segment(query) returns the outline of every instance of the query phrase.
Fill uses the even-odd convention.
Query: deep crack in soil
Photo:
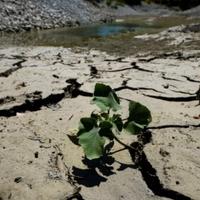
[[[4,109],[0,110],[0,116],[7,117],[16,116],[17,113],[23,113],[27,111],[36,111],[40,110],[42,106],[46,106],[47,107],[51,105],[55,105],[65,98],[75,98],[79,96],[79,95],[87,97],[91,97],[94,95],[91,93],[86,91],[80,90],[80,88],[82,84],[78,83],[76,79],[69,79],[65,81],[69,84],[67,87],[63,88],[63,92],[55,94],[51,94],[45,98],[39,97],[41,98],[36,98],[32,100],[26,99],[24,103],[20,104],[21,105],[14,106],[8,109]],[[193,95],[186,97],[168,97],[143,94],[145,96],[162,100],[168,101],[181,102],[194,101],[198,100],[196,95],[192,96]],[[164,93],[153,88],[139,87],[134,88],[126,85],[120,87],[114,88],[114,91],[119,92],[117,91],[128,90],[134,91],[141,90],[149,90],[154,91],[160,93]],[[14,101],[15,97],[6,97],[0,99],[0,103],[2,104],[10,100],[10,99]]]
[[[82,84],[78,83],[76,79],[69,79],[65,82],[69,84],[67,87],[63,88],[63,92],[56,94],[51,94],[45,98],[42,98],[42,96],[38,96],[40,97],[32,100],[26,99],[24,103],[20,104],[21,105],[14,106],[8,109],[4,109],[0,110],[0,116],[7,117],[15,116],[18,113],[23,113],[27,111],[36,111],[40,110],[42,106],[46,106],[47,107],[51,105],[55,105],[59,103],[62,99],[67,98],[75,98],[79,96],[79,95],[87,97],[92,97],[93,95],[92,93],[84,91],[79,89],[80,88]],[[127,89],[132,91],[143,90],[151,90],[156,92],[163,93],[152,88],[139,87],[135,88],[127,86],[122,86],[114,89],[117,93],[117,91],[125,90]],[[15,97],[7,97],[0,99],[0,103],[2,104],[10,100],[10,99],[14,101]]]
[[[12,108],[0,110],[0,116],[7,117],[17,116],[15,115],[18,113],[23,113],[27,111],[36,111],[40,110],[42,106],[46,106],[47,107],[49,106],[58,104],[62,99],[67,98],[74,98],[78,96],[78,95],[87,96],[91,96],[91,94],[83,91],[80,91],[79,89],[81,85],[75,80],[77,79],[70,79],[65,82],[70,83],[67,87],[63,88],[63,92],[55,94],[51,94],[45,98],[40,97],[32,100],[26,99],[25,102],[19,105],[11,107]],[[2,102],[6,101],[7,97],[5,99],[1,99]]]
[[[196,101],[198,100],[196,95],[194,95],[183,97],[176,97],[160,96],[145,94],[143,94],[143,95],[148,97],[157,99],[166,101],[177,102],[183,102]]]
[[[13,75],[11,74],[18,70],[24,67],[22,64],[22,63],[26,62],[26,59],[23,59],[13,64],[12,66],[16,68],[12,68],[0,73],[0,77],[6,77],[6,78],[10,76],[11,75]]]
[[[158,196],[165,197],[176,200],[191,200],[191,198],[185,195],[178,192],[164,187],[159,178],[156,171],[148,160],[147,157],[143,151],[138,164],[138,165],[141,173],[145,182],[149,188],[150,189],[151,189],[154,194]]]
[[[161,182],[159,177],[158,177],[156,169],[152,166],[145,153],[143,149],[146,144],[150,143],[152,136],[151,132],[147,130],[144,130],[141,135],[138,136],[138,141],[140,142],[135,142],[130,145],[134,149],[128,148],[128,149],[133,162],[135,163],[139,171],[141,172],[143,179],[150,190],[156,195],[162,197],[166,197],[175,200],[192,200],[191,198],[183,194],[173,190],[166,188],[165,187]]]

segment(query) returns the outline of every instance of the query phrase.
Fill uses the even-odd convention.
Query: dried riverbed
[[[159,33],[134,36],[128,41],[136,40],[142,46],[136,46],[134,51],[125,52],[125,48],[115,53],[121,56],[108,54],[104,51],[85,48],[44,47],[0,47],[0,176],[0,199],[29,200],[39,199],[44,200],[69,199],[75,196],[79,199],[92,200],[114,200],[118,199],[135,200],[142,199],[147,200],[165,200],[169,199],[180,200],[199,200],[200,192],[199,188],[200,182],[200,161],[199,157],[200,145],[199,135],[200,123],[200,109],[196,93],[200,84],[200,25],[193,25],[171,28]],[[72,144],[68,136],[78,127],[79,118],[88,116],[95,106],[90,104],[91,96],[96,82],[102,82],[113,87],[121,98],[121,102],[124,108],[121,112],[125,118],[129,99],[139,101],[151,109],[153,119],[150,131],[142,140],[144,146],[135,152],[122,151],[114,154],[110,163],[100,169],[89,169],[82,163],[83,155],[82,149]],[[125,135],[120,138],[129,144],[133,142],[137,145],[138,137]],[[133,154],[135,153],[139,159],[135,160]],[[113,148],[117,150],[121,147],[117,145]]]
[[[116,57],[100,51],[76,48],[72,49],[53,47],[11,47],[0,49],[0,134],[1,138],[0,145],[0,195],[1,199],[14,199],[18,200],[27,199],[64,199],[79,194],[79,199],[96,199],[100,200],[131,199],[181,199],[199,199],[200,171],[199,148],[200,150],[199,134],[200,112],[195,94],[199,87],[200,81],[200,50],[161,51],[153,55],[149,52],[145,52],[126,57]],[[81,160],[83,156],[82,149],[72,144],[67,135],[72,133],[74,128],[77,128],[80,117],[87,116],[95,108],[90,103],[90,97],[96,82],[103,82],[112,86],[121,98],[122,104],[127,109],[128,100],[139,101],[149,107],[153,114],[152,131],[152,140],[145,145],[139,166],[135,166],[127,151],[114,154],[114,162],[106,169],[108,173],[97,170],[88,170]],[[121,139],[128,143],[138,140],[137,138],[124,135]],[[97,73],[93,74],[93,68],[97,68]],[[195,37],[191,44],[200,38]],[[121,148],[116,144],[115,149]]]

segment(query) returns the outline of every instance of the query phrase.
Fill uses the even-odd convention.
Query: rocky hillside
[[[14,32],[22,29],[27,30],[34,28],[53,28],[57,27],[68,26],[81,23],[87,23],[92,21],[96,21],[103,20],[106,15],[97,7],[91,3],[85,0],[41,0],[0,0],[0,31],[9,31]]]

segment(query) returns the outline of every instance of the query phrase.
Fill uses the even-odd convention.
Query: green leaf
[[[114,116],[113,114],[112,120],[113,124],[117,127],[118,131],[120,131],[121,132],[123,128],[123,122],[120,115],[119,114],[115,114]]]
[[[129,104],[129,120],[135,121],[136,123],[140,124],[147,125],[151,122],[152,118],[151,117],[151,113],[149,109],[145,106],[141,104],[138,102],[131,101]]]
[[[101,128],[99,132],[99,134],[101,137],[105,137],[110,140],[113,140],[114,139],[113,135],[114,137],[112,130],[113,129],[105,129]]]
[[[133,121],[129,122],[128,121],[125,125],[125,129],[132,134],[139,134],[140,133],[142,129],[144,129],[145,126],[138,124]]]
[[[92,112],[90,116],[92,118],[96,120],[97,121],[101,119],[101,116],[98,114],[94,112]]]
[[[105,139],[99,135],[99,128],[95,128],[97,127],[94,128],[87,132],[82,133],[78,138],[79,138],[79,143],[82,147],[87,158],[91,160],[94,159],[100,158],[103,155],[104,151]]]
[[[113,134],[112,130],[113,124],[109,121],[102,121],[99,126],[101,128],[99,132],[100,136],[108,138],[109,140],[113,140]]]
[[[93,101],[103,112],[107,111],[111,109],[114,111],[116,111],[120,109],[120,103],[119,99],[114,91],[114,90],[111,89],[111,87],[103,84],[97,83],[95,86],[94,96]]]
[[[79,126],[79,132],[77,133],[77,137],[78,136],[85,132],[89,131],[95,127],[97,126],[97,120],[94,118],[81,118]]]
[[[107,121],[102,121],[99,126],[100,128],[107,129],[111,129],[113,125],[112,124],[111,122]]]
[[[124,128],[130,132],[130,133],[135,134],[139,134],[144,127],[146,127],[151,121],[152,120],[151,113],[147,107],[143,105],[138,102],[131,101],[129,104],[129,116],[127,121],[124,126]]]
[[[103,117],[106,121],[109,117],[109,114],[104,112],[105,113],[101,113],[101,117]]]

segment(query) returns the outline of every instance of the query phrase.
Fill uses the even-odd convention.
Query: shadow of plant
[[[114,157],[110,156],[105,156],[101,158],[93,160],[89,160],[86,158],[85,157],[82,161],[88,168],[89,169],[84,169],[78,168],[74,166],[72,169],[72,173],[74,177],[74,179],[79,185],[83,185],[87,187],[91,187],[98,186],[103,182],[106,182],[108,177],[117,173],[114,171],[114,167],[112,166],[115,162],[119,164],[120,165],[117,171],[122,171],[127,169],[128,168],[136,169],[138,167],[134,164],[127,164],[117,161]]]
[[[104,156],[104,157],[97,159],[91,160],[87,160],[89,159],[85,158],[81,161],[89,168],[87,169],[82,169],[75,167],[72,168],[72,172],[74,176],[75,181],[79,184],[88,187],[99,186],[101,182],[106,182],[108,176],[115,174],[111,165],[115,162],[115,159],[111,156]]]
[[[120,165],[117,171],[122,171],[128,169],[126,168],[137,169],[141,160],[140,161],[143,151],[143,145],[148,143],[151,141],[152,135],[150,131],[149,130],[145,130],[141,135],[138,135],[138,141],[140,142],[134,142],[130,145],[134,148],[133,149],[129,150],[125,148],[119,150],[113,153],[111,154],[113,154],[120,151],[127,150],[132,158],[133,164],[126,164],[116,160],[112,155],[106,155],[98,159],[96,159],[90,160],[85,157],[82,161],[87,167],[87,169],[82,169],[75,167],[72,168],[72,172],[74,176],[74,179],[78,184],[83,185],[87,187],[99,186],[102,182],[106,182],[108,177],[117,173],[114,170],[113,164],[116,163]],[[111,149],[114,144],[115,143],[110,143],[112,144],[107,145],[106,149],[108,150]]]

